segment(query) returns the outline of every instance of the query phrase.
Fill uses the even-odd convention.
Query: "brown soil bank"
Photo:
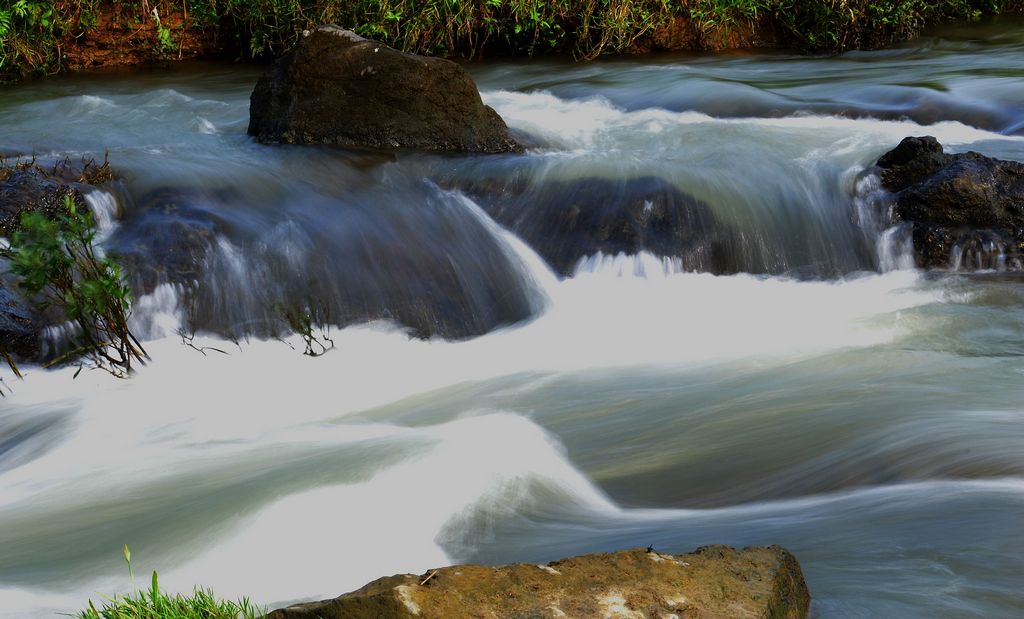
[[[543,565],[518,564],[499,567],[464,565],[432,570],[423,575],[398,575],[379,579],[354,592],[335,599],[293,606],[270,613],[266,619],[456,619],[485,618],[503,619],[580,618],[638,619],[746,617],[753,619],[801,619],[807,616],[810,597],[797,559],[781,547],[749,548],[739,551],[723,546],[708,546],[686,555],[671,555],[638,549],[608,554],[595,554],[570,558]]]
[[[404,51],[447,57],[470,58],[498,55],[568,54],[584,60],[608,53],[639,53],[658,50],[712,50],[773,47],[826,52],[883,46],[915,36],[927,24],[1024,11],[1024,0],[903,0],[890,2],[874,0],[703,0],[490,0],[484,1],[418,0],[179,0],[23,0],[0,7],[0,81],[90,67],[157,63],[218,55],[249,59],[271,59],[289,50],[303,30],[331,22]]]

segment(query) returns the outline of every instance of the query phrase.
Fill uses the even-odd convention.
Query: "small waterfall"
[[[118,225],[117,221],[123,213],[123,209],[117,198],[113,193],[100,189],[93,189],[86,192],[83,197],[93,216],[97,232],[96,242],[101,243],[111,235]]]
[[[521,239],[492,220],[477,203],[464,194],[457,192],[449,192],[493,237],[509,258],[517,267],[518,272],[522,277],[522,285],[531,292],[530,297],[534,313],[538,314],[544,311],[549,305],[558,281],[557,276],[542,258]]]
[[[162,188],[142,194],[109,238],[112,253],[123,258],[139,299],[139,323],[144,332],[165,333],[182,326],[191,331],[209,332],[233,338],[282,336],[294,327],[289,316],[309,311],[315,319],[337,326],[378,321],[389,321],[421,337],[466,338],[534,317],[545,310],[557,279],[536,254],[511,234],[498,226],[464,195],[444,190],[399,168],[395,178],[337,197],[298,183],[284,183],[286,190],[274,195],[259,187],[253,196],[214,188]],[[271,203],[267,210],[252,209],[251,202]]]
[[[576,267],[575,274],[610,274],[616,277],[635,277],[647,279],[662,278],[681,273],[687,272],[682,260],[677,257],[659,256],[646,252],[631,255],[623,253],[609,255],[599,252],[594,255],[582,258]]]
[[[79,327],[74,322],[67,321],[57,324],[49,325],[42,329],[39,340],[40,344],[40,352],[39,357],[43,359],[52,359],[57,357],[67,351],[69,343],[79,336],[80,332]]]
[[[1019,256],[1007,252],[1008,245],[1005,239],[997,233],[986,231],[981,231],[962,237],[958,242],[954,243],[950,251],[949,268],[953,271],[980,271],[984,270],[1001,271],[1011,270],[1016,271],[1022,270],[1022,262]]]
[[[912,227],[908,224],[898,224],[887,229],[880,234],[876,244],[879,267],[880,271],[885,272],[900,270],[911,270],[915,268],[915,261],[913,248]]]
[[[153,340],[175,335],[184,327],[185,319],[181,299],[186,293],[185,286],[166,283],[160,285],[151,293],[139,297],[133,305],[129,325],[136,337],[146,340]]]
[[[898,270],[908,270],[916,268],[913,248],[912,227],[908,224],[895,222],[893,195],[882,186],[881,178],[875,173],[866,173],[858,179],[855,185],[854,202],[858,224],[866,240],[875,247],[875,256],[878,270],[883,273]]]

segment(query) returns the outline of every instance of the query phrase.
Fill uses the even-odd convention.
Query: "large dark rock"
[[[909,137],[880,158],[878,163],[884,187],[895,195],[894,215],[898,220],[912,223],[915,252],[919,266],[926,268],[1020,268],[1024,251],[1024,164],[991,158],[976,152],[947,155],[934,137]]]
[[[682,192],[673,185],[658,177],[647,176],[622,179],[595,177],[570,180],[521,181],[517,179],[446,183],[459,188],[478,202],[492,218],[521,237],[559,273],[570,276],[581,259],[599,252],[607,254],[650,252],[656,255],[680,258],[685,269],[719,272],[728,271],[726,244],[709,206]]]
[[[473,80],[461,66],[447,60],[402,53],[331,24],[303,34],[295,48],[260,77],[251,97],[249,133],[263,143],[329,144],[352,147],[405,148],[432,151],[500,153],[521,150],[496,112],[483,104]]]
[[[799,564],[793,555],[781,547],[734,549],[722,546],[709,546],[683,556],[635,550],[575,557],[543,565],[518,564],[499,567],[468,565],[441,568],[422,575],[399,575],[379,579],[358,590],[334,599],[298,605],[274,611],[266,619],[361,619],[366,618],[469,619],[475,617],[530,618],[566,617],[579,618],[603,617],[660,619],[666,617],[746,617],[762,619],[803,619],[808,613],[810,598]]]
[[[163,188],[145,193],[137,199],[131,213],[108,244],[108,249],[120,262],[136,294],[147,294],[163,283],[191,286],[203,278],[205,262],[221,222],[211,213],[223,205],[222,193],[213,193],[187,189]]]
[[[378,320],[394,321],[419,337],[469,338],[532,317],[534,309],[533,292],[523,282],[517,261],[495,242],[479,218],[452,203],[452,198],[435,189],[410,208],[403,200],[413,189],[399,191],[390,199],[380,197],[381,189],[377,185],[347,190],[344,201],[302,192],[291,199],[304,206],[291,212],[286,205],[259,215],[244,207],[249,197],[232,189],[164,187],[136,197],[118,229],[105,244],[120,262],[137,296],[152,292],[160,284],[174,284],[191,328],[235,338],[248,336],[269,337],[288,332],[285,313],[300,313],[307,304],[333,325],[344,326]],[[420,190],[423,182],[416,178],[413,188]]]

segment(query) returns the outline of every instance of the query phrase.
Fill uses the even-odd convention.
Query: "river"
[[[761,53],[609,60],[585,64],[504,61],[470,66],[486,102],[537,145],[523,155],[464,157],[368,153],[257,145],[246,135],[248,99],[260,68],[207,63],[165,69],[58,77],[5,88],[0,99],[0,152],[108,157],[123,179],[114,191],[91,194],[106,249],[131,257],[141,291],[133,320],[154,360],[128,381],[93,371],[27,369],[25,381],[3,375],[9,396],[0,400],[0,617],[52,617],[131,586],[120,550],[130,544],[137,576],[158,568],[165,587],[189,592],[195,583],[271,605],[338,595],[383,575],[463,562],[547,561],[574,554],[652,545],[661,552],[685,552],[703,544],[784,545],[804,566],[816,617],[1018,617],[1024,614],[1024,281],[1019,272],[918,271],[878,205],[870,164],[908,135],[934,135],[947,148],[1024,161],[1024,23],[1006,22],[944,31],[896,49],[820,58]],[[519,235],[496,224],[464,187],[480,180],[539,199],[550,183],[598,179],[614,193],[636,178],[655,179],[708,205],[728,256],[592,255],[557,275]],[[301,340],[284,334],[277,305],[292,296],[318,299],[331,314],[334,349],[317,358],[303,356]],[[183,231],[202,240],[183,260],[173,239]]]

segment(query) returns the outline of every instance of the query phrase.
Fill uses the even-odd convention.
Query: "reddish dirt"
[[[631,53],[640,54],[656,51],[718,51],[765,48],[777,48],[786,44],[785,38],[773,30],[767,20],[732,24],[729,28],[713,27],[704,30],[695,22],[689,18],[680,16],[675,18],[672,22],[655,30],[648,36],[637,41],[630,50]]]
[[[226,29],[214,26],[199,27],[193,18],[185,13],[183,5],[165,0],[142,0],[141,6],[127,7],[113,3],[100,3],[94,26],[86,33],[66,36],[61,52],[64,56],[64,67],[71,72],[103,67],[161,64],[204,57],[241,57],[234,38]],[[703,29],[694,21],[682,16],[640,38],[631,47],[628,53],[639,54],[662,51],[715,51],[779,47],[786,44],[785,37],[773,31],[765,18],[757,22],[731,24],[728,28],[714,27]],[[152,12],[153,7],[157,8],[161,25],[169,28],[174,45],[173,49],[161,49],[158,33],[158,23]]]
[[[161,49],[158,33],[158,22],[152,14],[140,8],[132,11],[120,10],[111,4],[103,3],[94,28],[76,38],[70,38],[62,50],[68,71],[78,71],[100,67],[152,64],[230,54],[233,49],[218,28],[199,28],[184,14],[181,6],[173,8],[166,4],[158,7],[159,23],[170,30],[175,49]]]

